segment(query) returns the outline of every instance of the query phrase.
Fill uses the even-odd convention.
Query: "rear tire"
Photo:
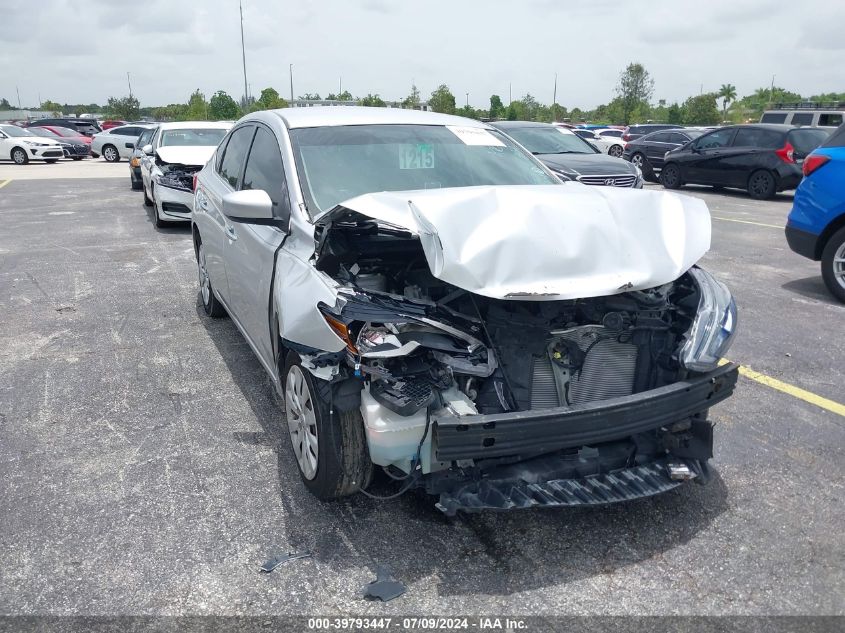
[[[608,154],[613,157],[621,158],[623,154],[623,146],[616,144],[609,147]]]
[[[822,277],[829,291],[840,301],[845,303],[845,226],[828,239],[823,251],[821,261],[821,267]]]
[[[681,176],[679,167],[673,163],[669,163],[664,166],[661,172],[660,181],[664,188],[676,190],[682,186]]]
[[[750,197],[759,200],[766,200],[772,198],[776,192],[776,182],[774,177],[770,172],[763,170],[759,170],[752,173],[749,178],[747,186],[747,190]]]
[[[19,147],[16,147],[11,150],[10,156],[13,162],[18,165],[24,165],[29,162],[29,158],[25,150]]]
[[[108,162],[115,163],[120,161],[120,156],[118,151],[116,147],[110,144],[104,146],[102,151],[102,155],[104,159]]]
[[[205,313],[212,318],[221,318],[227,315],[223,306],[217,299],[214,293],[209,274],[207,270],[205,254],[202,243],[199,238],[196,252],[198,271],[198,278],[200,289],[200,298],[202,302]]]
[[[298,354],[289,353],[283,374],[285,413],[294,454],[303,483],[309,491],[321,500],[332,500],[347,496],[367,487],[372,479],[373,466],[368,453],[362,415],[356,407],[346,412],[335,410],[334,416],[330,413],[331,385],[315,378],[307,369],[303,369]]]

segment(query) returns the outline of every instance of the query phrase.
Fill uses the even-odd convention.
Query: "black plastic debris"
[[[377,599],[386,602],[398,597],[405,593],[406,587],[403,583],[393,579],[389,570],[385,567],[379,566],[376,573],[377,577],[376,580],[369,583],[364,587],[364,597],[371,600]]]
[[[310,557],[313,555],[309,550],[304,552],[296,553],[289,553],[271,558],[262,565],[260,571],[264,573],[269,573],[275,570],[280,565],[289,561],[304,558]]]

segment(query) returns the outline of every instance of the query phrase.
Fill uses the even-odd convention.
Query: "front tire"
[[[162,228],[166,227],[168,223],[162,219],[159,210],[159,206],[155,199],[153,195],[153,207],[155,218],[154,223],[157,228]]]
[[[776,184],[774,176],[769,171],[759,170],[752,173],[748,181],[747,190],[750,197],[757,200],[766,200],[772,198],[776,191]]]
[[[77,161],[81,160],[84,158],[81,156],[74,156],[73,155],[72,160]]]
[[[608,154],[613,157],[621,158],[623,154],[623,146],[616,144],[609,147]]]
[[[144,205],[148,207],[153,206],[153,200],[148,196],[146,187],[143,186],[143,182],[142,180],[142,185],[144,201]]]
[[[660,180],[665,189],[678,189],[682,186],[680,170],[678,166],[673,163],[669,163],[662,168]]]
[[[45,162],[47,164],[54,164],[59,160],[57,159],[45,159],[44,163]]]
[[[822,277],[829,291],[840,301],[845,303],[845,227],[838,231],[828,240],[822,253],[821,266]]]
[[[17,147],[12,149],[11,154],[11,158],[14,163],[18,165],[24,165],[29,162],[29,158],[25,150],[21,148]]]
[[[120,156],[116,147],[112,145],[106,145],[103,147],[102,154],[103,158],[108,162],[115,163],[120,161]]]
[[[321,500],[332,500],[347,496],[367,487],[371,481],[373,468],[367,449],[363,419],[359,410],[355,408],[347,411],[335,410],[333,416],[329,406],[331,395],[331,385],[313,377],[307,369],[303,369],[298,354],[289,353],[283,374],[285,410],[291,443],[302,481],[308,490]]]
[[[200,288],[200,295],[205,313],[210,317],[215,318],[220,318],[226,316],[226,311],[217,299],[214,293],[209,274],[207,269],[205,252],[201,241],[198,243],[197,250],[198,279]]]

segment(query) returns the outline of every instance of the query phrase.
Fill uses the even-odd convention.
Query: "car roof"
[[[104,131],[106,132],[111,132],[112,130],[116,130],[133,127],[136,128],[138,127],[143,128],[149,128],[156,127],[157,124],[141,123],[136,124],[132,123],[133,124],[128,124],[114,127]]]
[[[801,126],[786,124],[755,123],[757,124],[744,124],[732,126],[725,126],[727,127],[740,129],[766,129],[775,131],[786,132],[796,129],[805,128],[809,126]],[[718,128],[722,130],[726,128]]]
[[[163,131],[185,129],[198,127],[208,129],[222,129],[227,130],[231,128],[233,124],[230,122],[208,121],[182,121],[178,122],[174,122],[155,124],[150,124],[151,128],[157,126]],[[136,125],[132,125],[132,127],[136,127],[141,124]]]
[[[278,116],[289,129],[316,127],[356,125],[401,124],[414,125],[457,125],[468,127],[489,128],[483,122],[452,115],[408,109],[353,106],[314,106],[311,107],[288,108],[266,111]]]

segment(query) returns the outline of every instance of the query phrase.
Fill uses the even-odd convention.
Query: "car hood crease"
[[[703,201],[672,193],[583,186],[577,183],[562,185],[470,187],[419,191],[370,193],[347,200],[323,215],[319,221],[325,224],[352,211],[373,220],[405,229],[418,236],[433,276],[470,292],[498,299],[560,300],[601,296],[654,287],[674,280],[696,263],[709,249],[711,231],[709,211]]]

